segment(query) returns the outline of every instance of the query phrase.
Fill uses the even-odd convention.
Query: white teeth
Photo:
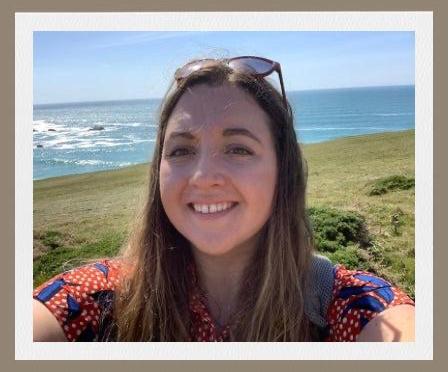
[[[215,213],[223,211],[231,207],[233,203],[229,202],[222,202],[224,203],[212,204],[208,205],[204,204],[194,204],[193,202],[193,207],[195,211],[201,213],[206,214],[211,213]]]

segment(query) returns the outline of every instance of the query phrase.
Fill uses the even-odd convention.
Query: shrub
[[[57,231],[46,231],[40,238],[43,244],[47,247],[51,249],[53,249],[57,248],[61,246],[62,233],[61,233]]]
[[[347,269],[358,270],[364,269],[364,264],[358,254],[358,249],[352,245],[341,250],[338,250],[333,253],[327,254],[328,258],[335,264],[340,264],[344,265]]]
[[[400,229],[404,224],[404,213],[400,208],[396,208],[394,212],[391,216],[391,223],[393,230],[394,235],[401,235]]]
[[[308,214],[312,227],[315,241],[315,245],[318,251],[331,253],[345,248],[350,243],[358,244],[362,247],[369,246],[370,240],[366,227],[364,217],[355,212],[345,211],[332,208],[313,207],[308,209]]]
[[[370,190],[368,191],[367,195],[371,196],[384,194],[390,191],[401,190],[407,190],[415,187],[415,179],[399,175],[395,175],[390,177],[382,178],[377,180],[370,186]]]

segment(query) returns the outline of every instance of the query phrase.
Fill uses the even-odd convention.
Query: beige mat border
[[[295,0],[279,0],[275,2],[230,0],[222,1],[174,0],[157,0],[151,1],[133,0],[119,1],[79,0],[71,2],[59,0],[23,1],[1,1],[0,23],[1,31],[1,94],[0,98],[2,113],[0,157],[2,170],[0,199],[1,213],[0,234],[3,243],[0,253],[2,293],[1,298],[1,341],[0,354],[3,371],[21,370],[72,371],[99,369],[118,371],[128,368],[138,371],[192,370],[235,370],[243,369],[248,371],[277,370],[319,370],[330,369],[336,371],[362,368],[364,372],[390,369],[407,371],[414,370],[442,370],[447,361],[445,333],[448,329],[446,318],[448,308],[445,294],[447,251],[443,235],[447,222],[447,158],[446,143],[448,139],[447,90],[448,81],[446,72],[447,60],[447,6],[442,1],[378,0],[372,1],[348,0],[344,1],[314,0],[309,4]],[[153,361],[72,361],[14,361],[14,354],[14,198],[14,16],[14,12],[93,12],[147,11],[434,11],[434,295],[434,361],[261,361],[239,362],[235,361],[215,362]]]

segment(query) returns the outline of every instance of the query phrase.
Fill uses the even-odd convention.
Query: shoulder
[[[43,304],[56,319],[63,331],[68,341],[93,341],[98,333],[101,322],[111,308],[115,292],[121,281],[129,268],[120,260],[102,260],[97,262],[72,269],[58,275],[36,288],[33,292],[33,298]]]
[[[305,313],[313,324],[322,329],[327,326],[327,321],[325,315],[332,298],[332,292],[334,281],[334,267],[331,261],[327,257],[315,254],[314,254],[311,259],[309,272],[307,280],[306,299],[304,306]]]
[[[334,280],[332,294],[332,299],[329,305],[327,312],[328,334],[327,341],[356,341],[358,336],[367,324],[374,318],[395,306],[405,304],[414,305],[414,301],[402,291],[387,281],[366,271],[348,270],[344,266],[336,265],[334,271]]]

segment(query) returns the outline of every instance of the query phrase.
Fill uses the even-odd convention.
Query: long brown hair
[[[239,296],[239,306],[231,324],[231,338],[235,341],[308,341],[311,337],[311,326],[304,312],[304,292],[312,250],[312,239],[305,211],[305,197],[306,181],[301,152],[295,135],[291,106],[284,107],[281,95],[267,80],[236,72],[219,60],[213,65],[196,71],[178,83],[173,82],[162,102],[154,157],[150,167],[148,198],[138,227],[121,256],[132,261],[132,271],[117,292],[114,310],[117,341],[188,341],[191,323],[188,305],[189,280],[187,267],[192,258],[189,241],[177,231],[168,218],[162,205],[159,184],[159,171],[167,122],[181,96],[187,89],[201,83],[215,86],[229,84],[237,87],[251,95],[270,118],[270,129],[274,140],[278,166],[278,176],[271,215],[261,232],[262,238],[252,262],[246,270]]]

